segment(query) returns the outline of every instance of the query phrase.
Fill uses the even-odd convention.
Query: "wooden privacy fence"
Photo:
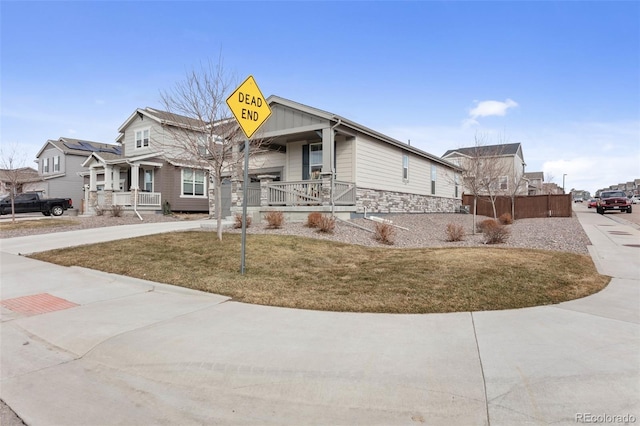
[[[572,201],[571,194],[552,195],[525,196],[516,196],[514,200],[514,219],[553,217],[571,217],[572,213]],[[493,217],[493,210],[490,197],[486,196],[477,196],[477,202],[476,211],[478,215]],[[512,214],[512,199],[508,196],[498,196],[495,201],[497,216],[507,213]],[[469,205],[469,212],[473,213],[473,195],[463,194],[462,201],[462,205]]]

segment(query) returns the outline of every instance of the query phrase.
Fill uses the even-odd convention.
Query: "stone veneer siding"
[[[452,213],[457,211],[461,205],[461,199],[430,196],[415,194],[361,188],[357,188],[356,209],[357,213],[362,213],[366,207],[367,213]]]

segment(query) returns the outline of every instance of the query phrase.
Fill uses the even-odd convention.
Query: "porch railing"
[[[144,207],[161,207],[161,193],[153,192],[138,192],[137,206]],[[118,205],[128,207],[133,205],[134,197],[132,192],[112,192],[112,205]],[[98,205],[104,205],[106,198],[104,192],[98,192],[97,197]]]
[[[356,187],[354,183],[338,181],[334,181],[334,203],[337,205],[356,205]]]
[[[272,182],[268,186],[268,204],[276,206],[281,205],[285,205],[289,206],[296,205],[322,205],[321,192],[322,182],[317,180],[311,181],[305,181]]]
[[[310,206],[315,205],[330,204],[331,200],[327,198],[326,191],[323,200],[323,182],[319,180],[307,180],[303,181],[270,182],[267,187],[268,192],[267,196],[268,204],[274,206]],[[335,205],[355,205],[356,201],[356,189],[354,183],[339,181],[334,181],[334,187],[333,196]]]
[[[252,207],[256,207],[261,205],[261,190],[259,182],[253,182],[248,184],[247,189],[247,206]]]

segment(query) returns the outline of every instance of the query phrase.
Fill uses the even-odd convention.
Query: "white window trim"
[[[42,161],[42,170],[43,174],[45,173],[49,173],[49,158],[44,158]]]
[[[435,164],[431,164],[431,174],[430,181],[431,185],[430,186],[430,191],[431,195],[436,195],[437,189],[437,167]]]
[[[208,198],[208,194],[207,181],[208,181],[205,170],[200,169],[186,168],[181,168],[180,192],[180,198],[186,198],[201,199]],[[204,172],[203,181],[203,195],[196,195],[184,194],[184,170],[192,170],[194,173],[194,181],[193,179],[194,193],[195,191],[195,172]]]
[[[53,172],[59,172],[60,170],[60,156],[54,156],[53,159]]]
[[[154,169],[143,169],[143,189],[145,192],[154,192],[155,184],[155,174]],[[147,182],[146,181],[146,177],[148,172],[150,172],[151,176],[151,182],[150,180],[151,186],[151,190],[147,191],[146,186]]]
[[[150,143],[150,128],[142,128],[144,129],[135,130],[134,133],[134,149],[144,149],[149,147]],[[147,132],[147,143],[145,146],[144,141],[144,132]],[[138,134],[142,134],[140,139],[142,145],[138,146]]]
[[[405,183],[409,181],[409,156],[405,154],[403,154],[402,165],[402,178]]]
[[[509,189],[509,180],[508,176],[500,176],[498,184],[500,190],[503,191],[508,191]],[[503,181],[505,186],[503,189]]]
[[[319,157],[321,158],[320,163],[312,163],[311,159],[312,157],[312,152],[317,152],[319,151],[312,151],[312,147],[315,146],[320,146],[320,148],[319,152],[321,152],[322,154],[322,143],[310,143],[309,146],[309,176],[312,180],[314,175],[313,172],[314,168],[319,168],[321,174],[323,165],[322,162],[322,155]]]

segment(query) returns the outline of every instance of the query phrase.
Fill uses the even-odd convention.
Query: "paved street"
[[[589,250],[600,273],[614,276],[608,288],[593,296],[557,305],[505,311],[418,315],[360,314],[310,311],[241,304],[220,296],[78,268],[67,268],[35,261],[16,254],[172,230],[173,223],[58,233],[54,238],[24,237],[0,241],[2,302],[14,301],[13,309],[2,306],[0,365],[0,396],[28,425],[205,424],[283,424],[372,425],[417,424],[454,425],[573,424],[589,415],[631,416],[640,422],[640,232],[637,228],[585,210],[577,214],[593,245]],[[31,314],[20,313],[20,303],[36,310]]]

